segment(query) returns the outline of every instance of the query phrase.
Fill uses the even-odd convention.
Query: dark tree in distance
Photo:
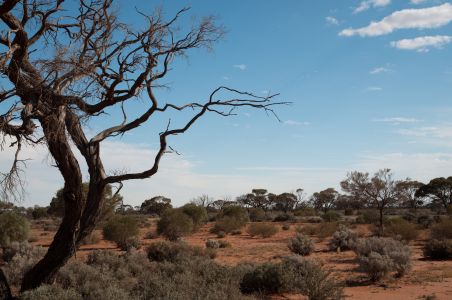
[[[397,183],[396,187],[398,191],[400,199],[400,204],[401,206],[410,208],[415,210],[419,207],[423,205],[425,196],[421,195],[418,191],[424,184],[418,181],[412,180],[408,177],[406,180],[402,180]]]
[[[32,145],[41,144],[45,146],[64,180],[63,194],[65,209],[61,224],[45,256],[25,274],[20,291],[25,291],[53,281],[55,275],[74,253],[84,238],[92,232],[99,218],[102,206],[102,196],[107,185],[121,184],[128,180],[149,178],[157,173],[162,156],[171,149],[168,145],[168,137],[184,133],[206,113],[215,113],[222,116],[234,116],[235,109],[244,107],[260,109],[273,115],[272,105],[281,104],[271,101],[275,95],[263,97],[225,87],[217,87],[204,102],[194,102],[183,104],[179,102],[163,103],[155,95],[155,89],[162,86],[161,79],[167,75],[176,58],[187,55],[188,50],[196,48],[211,48],[215,42],[223,36],[223,29],[217,25],[212,17],[204,18],[187,30],[176,23],[188,9],[182,9],[172,19],[166,20],[159,9],[151,15],[141,14],[147,24],[138,30],[120,22],[111,0],[78,0],[78,8],[61,0],[4,0],[0,6],[0,72],[4,78],[1,84],[0,99],[2,110],[0,117],[0,130],[5,141],[17,150],[10,169],[4,173],[0,182],[2,200],[21,196],[24,186],[21,175],[24,160],[20,159],[20,150],[25,144]],[[174,127],[170,122],[158,136],[159,144],[152,166],[136,172],[105,172],[101,154],[102,142],[135,129],[167,111],[190,111],[194,114],[181,127]],[[104,114],[112,108],[122,112],[124,118],[115,125],[100,131],[91,138],[86,136],[86,122]],[[123,105],[139,98],[147,100],[141,102],[142,109],[138,115],[129,115]],[[85,200],[83,193],[81,162],[88,167],[89,189]],[[83,156],[80,162],[75,155],[76,150]],[[231,98],[224,96],[225,92],[232,93]]]
[[[339,194],[334,188],[327,188],[327,189],[314,193],[311,198],[310,201],[311,202],[313,207],[317,210],[321,210],[324,212],[326,212],[331,209],[335,206],[340,195]]]
[[[452,205],[452,176],[447,178],[441,177],[432,179],[428,184],[423,185],[417,190],[416,195],[418,197],[426,197],[430,198],[434,206],[442,206],[447,210],[450,205]]]

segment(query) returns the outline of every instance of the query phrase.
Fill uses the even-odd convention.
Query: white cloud
[[[237,65],[233,65],[233,67],[239,69],[243,71],[247,69],[247,65],[243,64],[235,64]]]
[[[339,21],[334,17],[330,16],[327,16],[325,19],[325,22],[326,20],[327,24],[334,25],[339,25]]]
[[[374,75],[384,73],[390,72],[393,70],[383,67],[377,67],[375,68],[370,71],[369,70],[369,74]]]
[[[375,92],[380,91],[384,90],[383,89],[383,88],[376,86],[371,86],[367,88],[367,91]]]
[[[415,118],[397,117],[390,117],[388,118],[374,118],[373,117],[372,122],[394,123],[396,124],[401,123],[414,123],[421,122],[423,121]]]
[[[297,126],[306,126],[312,124],[309,122],[305,122],[307,121],[302,122],[293,120],[288,120],[284,121],[285,126],[286,125]]]
[[[428,8],[414,9],[406,9],[397,11],[377,22],[371,22],[368,26],[356,29],[350,28],[343,30],[338,34],[341,36],[351,36],[358,35],[362,37],[373,36],[379,36],[388,34],[399,29],[422,29],[437,28],[446,25],[452,21],[452,4],[448,3],[444,3],[444,4]]]
[[[422,36],[424,37],[419,37],[412,39],[404,39],[397,41],[391,42],[391,46],[402,50],[415,50],[419,52],[428,52],[429,48],[440,48],[443,46],[452,42],[452,36]]]
[[[359,5],[354,11],[354,13],[357,13],[365,11],[371,8],[372,7],[376,8],[377,7],[383,7],[389,5],[391,2],[391,0],[365,0],[367,1],[362,1]]]

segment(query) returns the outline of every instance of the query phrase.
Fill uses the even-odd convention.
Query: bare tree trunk
[[[69,259],[75,253],[76,247],[76,239],[78,234],[79,222],[84,202],[82,190],[82,177],[78,162],[73,154],[67,139],[64,124],[65,111],[61,107],[58,116],[42,120],[41,122],[48,146],[57,166],[62,174],[65,182],[64,187],[64,193],[65,213],[60,226],[48,251],[42,260],[37,263],[30,271],[26,273],[22,282],[21,291],[24,291],[35,288],[44,283],[52,283],[57,272]]]
[[[9,285],[5,276],[1,268],[0,271],[0,300],[9,300],[13,299],[11,293]]]

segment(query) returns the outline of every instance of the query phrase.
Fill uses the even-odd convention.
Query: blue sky
[[[126,183],[123,194],[127,203],[138,205],[147,198],[161,194],[170,197],[176,205],[189,201],[193,197],[206,193],[216,198],[228,196],[234,197],[258,187],[277,193],[303,188],[310,193],[329,187],[337,187],[348,171],[356,170],[373,172],[381,168],[392,168],[398,178],[410,177],[424,181],[436,176],[448,176],[452,167],[452,50],[452,4],[448,1],[422,0],[403,0],[337,1],[331,0],[299,1],[218,0],[214,1],[160,1],[168,18],[185,5],[192,8],[181,22],[181,29],[190,24],[193,16],[215,15],[228,31],[225,38],[216,45],[213,52],[198,50],[189,53],[189,59],[176,61],[170,74],[163,82],[171,86],[171,90],[160,90],[158,95],[162,102],[181,102],[206,99],[212,90],[223,85],[264,95],[269,92],[281,93],[280,99],[294,102],[289,106],[276,109],[281,122],[259,111],[243,110],[236,117],[224,118],[211,114],[200,120],[187,134],[170,139],[171,144],[181,155],[169,155],[164,159],[160,173],[150,180]],[[155,134],[164,128],[168,117],[177,122],[177,115],[169,115],[161,118],[119,139],[110,140],[101,150],[109,169],[124,168],[137,171],[150,164],[157,140]],[[62,183],[55,169],[50,167],[44,151],[35,149],[23,154],[34,158],[27,169],[28,195],[24,205],[47,205],[54,192]],[[122,1],[117,4],[124,21],[140,27],[140,18],[134,11],[134,5],[146,12],[154,8],[145,1]],[[94,132],[113,122],[111,118],[90,123]],[[126,107],[132,113],[139,111],[141,102]],[[1,154],[0,165],[5,166],[6,154]]]

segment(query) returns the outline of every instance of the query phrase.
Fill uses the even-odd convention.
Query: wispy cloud
[[[389,5],[391,2],[391,0],[365,0],[367,1],[363,1],[355,8],[354,13],[359,13],[367,10],[371,8],[372,7],[376,8],[377,7],[383,7]]]
[[[378,74],[391,72],[392,70],[385,67],[377,67],[369,71],[369,74],[374,75]]]
[[[339,25],[339,20],[334,17],[330,16],[327,16],[325,19],[326,23],[330,25]]]
[[[245,64],[235,64],[237,65],[233,65],[233,67],[239,69],[243,71],[247,69],[247,65]]]
[[[429,0],[410,0],[411,3],[417,5],[417,4],[421,4],[426,2]]]
[[[400,29],[421,29],[438,28],[449,24],[452,20],[452,4],[448,3],[444,3],[444,4],[428,8],[414,9],[406,9],[397,11],[377,22],[371,22],[368,26],[356,29],[350,28],[342,30],[339,34],[341,36],[353,36],[358,35],[362,37],[386,35]]]
[[[430,48],[435,48],[439,49],[443,47],[443,46],[452,42],[452,36],[443,36],[437,35],[439,36],[427,36],[419,37],[411,39],[404,39],[397,41],[391,42],[391,46],[402,50],[414,50],[420,52],[428,52]]]
[[[284,121],[285,126],[286,125],[295,126],[306,126],[312,124],[309,122],[304,121],[304,122],[293,120],[288,120]]]
[[[387,118],[374,118],[370,121],[374,122],[393,123],[393,124],[406,123],[412,123],[423,122],[423,120],[418,119],[414,118],[398,117],[389,117]]]

